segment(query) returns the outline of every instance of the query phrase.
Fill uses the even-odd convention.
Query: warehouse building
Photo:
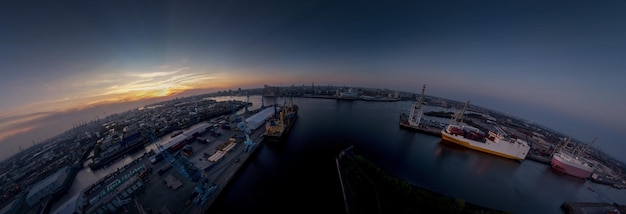
[[[41,199],[46,197],[58,191],[62,188],[64,182],[68,175],[69,167],[66,166],[53,174],[42,180],[34,184],[30,189],[26,199],[27,204],[31,207],[39,203]]]

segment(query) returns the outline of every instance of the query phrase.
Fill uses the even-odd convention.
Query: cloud
[[[0,142],[4,139],[12,136],[30,131],[38,127],[40,123],[33,122],[45,118],[55,113],[54,112],[48,111],[46,112],[38,112],[26,114],[19,114],[11,115],[5,114],[4,117],[0,117]]]
[[[56,90],[56,88],[52,87],[49,85],[45,83],[43,83],[43,86],[49,90]]]
[[[39,125],[31,124],[29,125],[21,126],[8,128],[6,129],[1,129],[0,132],[0,141],[1,141],[12,136],[27,132],[28,132],[38,127],[39,127]]]
[[[184,72],[191,69],[187,67],[183,67],[171,72],[156,72],[142,73],[128,74],[129,79],[125,80],[126,83],[117,84],[106,88],[99,94],[102,96],[108,96],[107,100],[111,101],[118,100],[131,99],[131,100],[149,97],[158,97],[167,96],[187,90],[195,88],[201,81],[205,81],[211,79],[215,79],[218,77],[204,73],[196,73],[192,72],[186,73]]]
[[[35,116],[46,116],[46,111],[53,112],[61,112],[72,109],[82,109],[99,104],[135,101],[149,98],[166,97],[181,93],[188,90],[209,87],[209,81],[212,86],[226,81],[222,72],[205,69],[194,70],[189,67],[171,68],[168,72],[156,67],[155,71],[139,72],[117,71],[102,71],[86,72],[64,79],[56,83],[45,83],[52,87],[58,89],[52,94],[45,94],[45,98],[29,104],[20,106],[14,109],[0,111],[0,126],[7,127],[8,121],[12,125]]]
[[[50,111],[45,111],[47,112],[38,112],[26,114],[18,115],[7,115],[3,117],[0,117],[0,128],[2,123],[9,123],[17,121],[28,120],[34,118],[36,118],[48,115],[52,113],[54,113]]]
[[[187,67],[185,67],[169,72],[157,72],[139,73],[131,73],[127,74],[127,76],[145,78],[151,78],[164,76],[168,76],[185,70],[189,70],[191,68]]]

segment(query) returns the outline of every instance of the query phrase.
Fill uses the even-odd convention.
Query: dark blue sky
[[[626,27],[626,3],[622,1],[5,1],[0,4],[0,69],[2,73],[0,96],[0,145],[15,145],[25,139],[17,137],[41,127],[30,124],[43,115],[96,105],[170,96],[191,89],[221,90],[241,87],[246,88],[285,84],[309,84],[375,87],[418,92],[422,84],[428,84],[427,94],[463,101],[469,99],[473,104],[509,113],[570,133],[584,142],[598,136],[598,147],[626,149],[621,143],[626,129],[625,99]]]

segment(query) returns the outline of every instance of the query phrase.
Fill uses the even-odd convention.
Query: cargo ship
[[[105,166],[123,156],[128,153],[136,151],[142,148],[149,141],[142,137],[140,131],[135,132],[135,133],[123,138],[119,143],[119,144],[112,148],[106,150],[102,152],[97,156],[93,157],[92,161],[89,165],[91,170],[96,170]]]
[[[593,166],[582,156],[590,144],[586,147],[578,152],[568,152],[563,148],[567,148],[569,140],[564,143],[559,150],[552,155],[551,161],[551,165],[554,170],[576,177],[585,179],[590,177],[593,171]],[[594,140],[591,144],[595,143],[595,138]]]
[[[469,104],[469,99],[462,110],[452,118],[452,122],[443,130],[441,130],[442,138],[445,141],[460,145],[472,149],[506,158],[516,160],[524,160],[529,152],[530,148],[526,142],[519,139],[513,139],[506,136],[501,132],[497,133],[490,131],[486,134],[477,128],[466,125],[459,125]]]
[[[412,104],[410,109],[409,114],[402,112],[400,115],[400,120],[399,124],[401,128],[405,128],[436,136],[441,136],[441,130],[445,127],[438,126],[437,124],[433,124],[432,121],[428,121],[422,118],[423,114],[422,106],[424,101],[425,84],[422,88],[422,92],[420,96],[417,101]]]
[[[299,107],[293,103],[293,99],[290,99],[289,104],[283,104],[278,115],[278,118],[276,118],[276,113],[273,118],[269,119],[266,123],[265,131],[264,136],[264,140],[272,142],[273,141],[280,141],[289,131],[297,118]]]

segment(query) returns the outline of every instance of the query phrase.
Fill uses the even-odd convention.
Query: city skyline
[[[19,144],[25,147],[61,131],[75,122],[186,94],[241,88],[258,88],[264,85],[296,84],[343,85],[380,88],[418,93],[422,84],[429,85],[425,94],[460,101],[471,100],[472,104],[517,116],[572,135],[585,143],[598,136],[596,147],[614,152],[626,150],[623,144],[626,116],[620,112],[626,105],[623,67],[626,54],[624,3],[571,1],[500,2],[496,1],[472,2],[421,2],[314,1],[306,2],[274,1],[179,2],[175,1],[141,2],[24,2],[1,3],[0,26],[6,32],[0,39],[0,67],[3,71],[0,110],[0,148],[4,151],[17,150]],[[78,119],[59,120],[70,114],[79,114]]]

